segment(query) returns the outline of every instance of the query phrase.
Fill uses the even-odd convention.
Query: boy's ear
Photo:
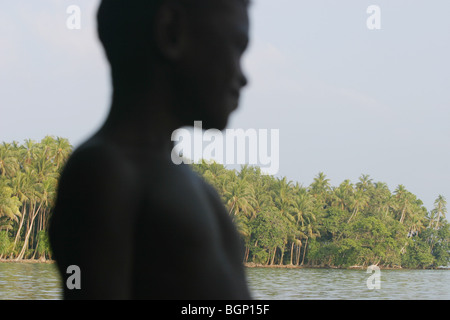
[[[155,22],[155,40],[157,49],[162,56],[170,60],[178,60],[183,54],[186,49],[188,42],[188,36],[187,23],[188,21],[186,12],[183,7],[175,3],[166,3],[161,6],[156,15]]]

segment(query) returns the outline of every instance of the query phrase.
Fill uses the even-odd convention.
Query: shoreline
[[[278,269],[276,268],[283,269],[328,269],[351,270],[367,270],[368,266],[358,266],[356,265],[347,267],[331,266],[327,265],[323,266],[320,265],[316,266],[309,266],[291,265],[265,265],[253,263],[244,263],[244,267],[249,268],[267,268]],[[405,268],[400,266],[390,267],[382,266],[378,266],[380,270],[450,270],[450,266],[448,267],[426,268]]]
[[[47,260],[49,259],[44,260],[34,259],[24,259],[20,260],[8,259],[0,259],[0,263],[22,263],[27,264],[25,263],[32,264],[38,263],[51,264],[56,263],[56,261],[54,260]]]
[[[329,269],[352,270],[366,270],[369,266],[351,266],[347,267],[329,266],[312,266],[290,265],[267,265],[252,263],[244,263],[244,267],[249,268],[260,268],[283,269]],[[40,263],[49,264],[53,264],[57,262],[54,260],[25,259],[21,260],[0,259],[0,263],[12,263],[33,264]],[[380,270],[450,270],[450,266],[448,267],[426,268],[404,268],[400,266],[394,267],[389,267],[379,266]]]

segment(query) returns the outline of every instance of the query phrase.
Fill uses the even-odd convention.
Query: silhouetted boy
[[[98,33],[111,66],[113,93],[110,113],[104,125],[87,141],[72,154],[61,177],[57,200],[50,227],[50,237],[53,250],[64,283],[64,299],[248,299],[249,294],[242,262],[241,244],[236,230],[217,193],[185,165],[174,165],[171,159],[172,131],[183,126],[192,126],[195,120],[201,120],[203,128],[225,129],[230,112],[237,107],[241,88],[247,83],[239,63],[248,42],[248,3],[242,0],[103,0],[98,11]],[[69,289],[65,286],[66,270],[69,265],[78,265],[81,271],[81,289]]]

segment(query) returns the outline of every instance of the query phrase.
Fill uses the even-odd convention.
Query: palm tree
[[[260,170],[259,168],[255,169],[254,167],[247,165],[249,164],[243,164],[245,165],[241,165],[240,171],[238,173],[238,177],[241,179],[249,181],[254,182],[256,179],[260,174]]]
[[[0,179],[0,218],[5,217],[11,220],[17,221],[21,215],[20,211],[21,203],[17,197],[13,195],[13,190],[6,183],[5,179]]]
[[[26,227],[24,240],[22,248],[16,258],[16,260],[21,260],[24,256],[28,248],[36,217],[44,211],[49,202],[51,183],[50,181],[56,181],[58,175],[52,162],[50,151],[51,149],[50,144],[54,139],[46,137],[41,144],[34,145],[30,143],[30,144],[33,149],[31,161],[25,168],[26,180],[28,183],[28,187],[26,188],[28,201],[26,202],[28,214],[28,218],[26,220]],[[21,224],[16,236],[16,243],[20,236]],[[34,239],[31,237],[32,243],[34,243]]]
[[[3,217],[0,217],[0,231],[7,231],[12,229],[13,228],[11,219],[5,216],[1,216]]]
[[[16,260],[20,260],[24,258],[25,253],[28,248],[31,233],[33,229],[35,220],[41,210],[45,210],[45,205],[48,205],[49,195],[52,193],[51,188],[51,183],[48,179],[43,182],[38,182],[33,189],[33,195],[30,199],[30,209],[27,227],[25,234],[24,243],[20,252],[16,258]]]
[[[326,176],[323,172],[319,172],[319,173],[314,179],[312,184],[310,185],[309,192],[315,196],[319,196],[327,193],[330,189],[330,180],[326,178]]]
[[[5,176],[12,177],[16,172],[19,168],[16,156],[15,155],[15,150],[12,145],[12,144],[4,142],[0,146],[0,176],[5,177]]]
[[[273,177],[259,174],[258,179],[252,184],[254,189],[255,195],[256,204],[255,209],[255,213],[256,215],[263,210],[268,207],[274,207],[274,205],[271,193],[271,188]]]
[[[284,252],[288,239],[294,239],[296,231],[294,227],[295,199],[294,190],[292,181],[287,181],[286,176],[281,179],[277,178],[272,178],[269,180],[265,180],[266,191],[270,194],[271,198],[269,202],[266,200],[268,205],[263,209],[267,211],[273,212],[277,222],[280,234],[279,236],[281,241],[278,245],[271,249],[272,254],[271,264],[273,264],[277,248],[280,248],[281,252],[280,264],[283,262]]]
[[[66,162],[68,158],[72,151],[72,147],[68,139],[59,137],[57,137],[54,144],[52,146],[52,152],[54,156],[54,159],[56,167],[56,171],[60,171],[62,164]]]
[[[15,194],[19,199],[22,205],[22,209],[20,221],[18,227],[13,245],[13,251],[19,240],[21,232],[25,219],[27,215],[27,208],[29,208],[30,201],[30,197],[34,197],[34,188],[35,178],[34,171],[28,166],[26,166],[23,171],[18,172],[18,173],[12,181],[12,186]]]
[[[364,174],[359,177],[359,182],[356,184],[357,188],[360,188],[366,191],[371,187],[373,186],[372,180],[369,175]]]
[[[303,225],[308,215],[312,213],[313,209],[313,202],[311,197],[306,188],[302,187],[297,184],[295,187],[294,210],[294,215],[297,225]]]
[[[295,199],[296,203],[295,208],[295,214],[297,230],[298,230],[291,245],[291,265],[293,255],[294,243],[297,247],[296,258],[296,265],[300,264],[299,263],[300,257],[300,250],[303,244],[302,239],[306,239],[303,257],[302,262],[304,261],[305,254],[309,236],[314,236],[317,232],[313,232],[312,228],[313,224],[316,220],[316,217],[313,212],[314,208],[313,200],[311,196],[308,192],[306,188],[299,187],[298,184],[296,185],[297,195]]]
[[[293,191],[294,191],[292,181],[287,181],[286,176],[281,179],[277,178],[274,182],[272,188],[272,196],[273,202],[278,209],[281,215],[285,216],[288,220],[293,221],[294,219],[292,214],[295,212],[295,207],[296,203]]]
[[[437,230],[439,227],[439,223],[441,219],[441,217],[445,218],[446,217],[447,209],[446,207],[447,203],[445,197],[441,195],[439,195],[437,199],[436,199],[434,203],[435,207],[432,211],[432,217],[436,217],[434,229]],[[430,223],[431,228],[434,221],[434,218]]]
[[[399,185],[395,191],[394,191],[396,203],[395,205],[397,210],[400,212],[400,216],[399,221],[403,224],[405,220],[405,219],[413,210],[414,200],[415,197],[408,191],[406,189],[403,185]]]
[[[18,217],[22,216],[21,215],[20,210],[21,203],[17,196],[13,196],[13,189],[9,187],[4,179],[0,177],[0,231],[5,230],[7,231],[13,229],[13,223],[18,221]],[[5,237],[9,248],[9,240],[8,235],[6,232],[3,237]],[[7,254],[4,250],[0,255]]]
[[[72,149],[67,139],[57,137],[47,136],[38,143],[30,139],[26,140],[22,145],[15,141],[11,143],[3,142],[0,146],[0,217],[2,229],[8,228],[14,232],[14,243],[11,242],[10,258],[22,259],[27,253],[27,249],[32,249],[36,255],[37,249],[36,243],[43,237],[41,232],[46,232],[48,220],[55,195],[56,186],[62,166],[66,161]],[[19,252],[14,250],[20,244]]]
[[[410,237],[417,235],[418,233],[424,229],[424,224],[423,224],[425,217],[426,209],[425,211],[421,210],[415,210],[411,215],[409,219],[409,228],[407,236]]]
[[[308,191],[314,199],[315,211],[318,214],[323,214],[328,204],[331,205],[331,188],[330,181],[324,173],[320,172],[314,179],[314,180],[309,187]]]
[[[308,246],[308,240],[311,239],[315,239],[316,237],[320,237],[320,232],[317,225],[316,224],[316,219],[314,215],[311,215],[310,218],[307,223],[303,226],[302,226],[301,230],[306,240],[305,245],[303,251],[303,255],[301,265],[305,264],[304,263],[305,258]]]
[[[356,216],[360,210],[362,210],[367,206],[370,199],[368,195],[362,187],[358,188],[354,194],[353,203],[353,209],[352,214],[348,220],[347,223],[349,223],[350,222],[352,218],[356,217]]]
[[[49,218],[49,215],[51,211],[51,208],[53,208],[56,194],[57,179],[50,176],[42,182],[42,201],[44,201],[44,208],[41,212],[39,219],[38,231],[46,230]]]
[[[50,146],[44,146],[36,156],[36,158],[34,161],[34,167],[36,170],[36,172],[39,182],[45,181],[44,180],[49,177],[56,178],[60,175],[55,171],[56,167],[55,166],[52,162],[52,158],[50,157],[49,156],[50,151]]]
[[[247,181],[236,178],[232,181],[228,181],[224,182],[223,189],[223,195],[225,199],[225,203],[229,210],[229,214],[232,216],[236,216],[242,213],[243,214],[248,217],[253,217],[255,213],[256,199],[255,201],[254,191],[251,185]]]
[[[26,139],[22,148],[24,148],[24,159],[23,164],[25,167],[31,165],[32,160],[36,157],[35,156],[37,150],[37,146],[35,141],[30,139]]]
[[[221,164],[217,163],[214,161],[207,161],[202,159],[200,163],[192,164],[192,167],[194,171],[201,176],[220,193],[224,177],[227,173],[226,168]]]
[[[384,215],[385,218],[388,214],[390,209],[393,207],[392,202],[392,196],[390,191],[386,183],[378,182],[374,184],[371,197],[370,207],[374,208],[374,212],[375,212],[381,216]]]
[[[350,181],[350,180],[347,179],[342,182],[338,188],[334,188],[333,190],[333,194],[332,205],[336,206],[342,210],[344,210],[349,207],[353,193],[353,186]]]

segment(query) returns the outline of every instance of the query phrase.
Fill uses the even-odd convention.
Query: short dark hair
[[[195,10],[208,8],[211,5],[219,3],[219,0],[101,0],[97,13],[97,28],[98,36],[104,48],[106,55],[111,66],[113,78],[113,85],[118,79],[114,76],[118,73],[122,74],[134,71],[133,76],[134,80],[139,81],[136,74],[143,74],[134,70],[129,70],[135,68],[143,69],[140,63],[147,62],[148,56],[151,50],[156,50],[156,45],[153,32],[155,18],[158,10],[164,2],[174,1],[186,7]],[[243,5],[248,6],[250,2],[249,0],[234,0],[242,3]],[[222,0],[224,4],[232,0]],[[122,79],[131,84],[126,79]]]
[[[167,0],[102,0],[97,13],[97,24],[98,36],[105,49],[107,57],[110,61],[115,59],[114,54],[126,49],[138,49],[139,45],[136,40],[142,41],[143,38],[147,41],[153,41],[153,35],[148,31],[151,31],[158,8]],[[170,0],[189,6],[203,6],[216,0]],[[237,0],[249,7],[250,0]],[[224,0],[228,2],[233,0]]]
[[[152,38],[150,31],[157,10],[164,0],[102,0],[97,13],[97,29],[99,38],[105,50],[106,55],[110,63],[114,63],[123,56],[126,51],[135,51],[142,48],[143,43],[138,43],[144,40],[151,42]]]

